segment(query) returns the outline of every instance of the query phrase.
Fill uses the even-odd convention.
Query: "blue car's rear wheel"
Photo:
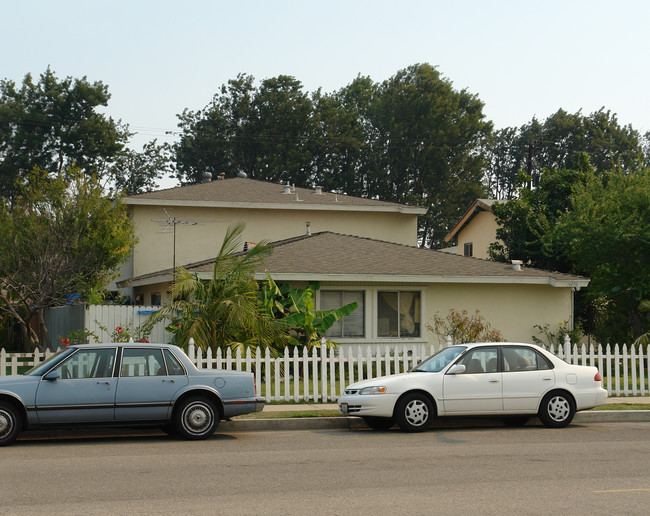
[[[14,442],[17,438],[22,426],[22,420],[16,408],[12,404],[4,402],[0,402],[0,446],[8,445]]]
[[[193,440],[205,439],[211,436],[217,428],[220,419],[218,410],[212,401],[203,397],[191,397],[181,402],[174,412],[174,417],[173,425],[177,434],[186,439]]]

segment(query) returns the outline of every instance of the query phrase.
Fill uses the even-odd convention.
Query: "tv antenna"
[[[151,219],[151,221],[159,224],[162,228],[161,233],[167,233],[171,231],[173,235],[172,270],[172,271],[176,272],[176,229],[178,225],[192,226],[205,223],[220,222],[226,222],[228,221],[206,220],[193,220],[189,219],[187,220],[181,219],[171,214],[167,209],[163,208],[163,210],[167,218],[165,219]]]

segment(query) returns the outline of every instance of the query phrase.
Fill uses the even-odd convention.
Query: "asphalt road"
[[[74,432],[55,439],[34,438],[0,450],[0,514],[238,514],[546,514],[647,514],[650,503],[650,422],[576,424],[560,431],[537,426],[514,428],[481,425],[433,429],[421,434],[405,434],[398,431],[340,430],[219,432],[206,442],[174,441],[161,434],[112,435],[108,437],[76,438]]]

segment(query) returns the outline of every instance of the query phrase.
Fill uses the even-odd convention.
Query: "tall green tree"
[[[42,315],[42,309],[66,303],[69,295],[77,294],[83,299],[95,291],[103,288],[114,278],[120,265],[126,260],[135,242],[132,223],[122,202],[103,198],[103,190],[95,178],[89,177],[78,170],[69,170],[53,178],[45,171],[37,169],[26,176],[26,182],[20,186],[12,201],[4,200],[0,205],[0,232],[3,236],[0,252],[0,310],[14,318],[22,328],[24,349],[31,351],[37,346],[48,345],[48,338]],[[34,326],[42,328],[44,332],[37,332]]]
[[[419,219],[418,235],[422,246],[429,247],[441,244],[445,235],[454,225],[471,202],[485,194],[482,179],[485,160],[479,151],[483,142],[491,132],[491,123],[484,119],[483,104],[477,96],[465,90],[457,91],[449,80],[445,78],[433,67],[427,64],[409,66],[384,82],[379,89],[374,124],[378,132],[382,155],[382,161],[375,187],[368,195],[384,200],[428,207],[428,213]]]
[[[107,86],[100,82],[89,82],[86,78],[76,79],[69,77],[59,80],[49,67],[36,83],[28,73],[19,87],[11,80],[0,80],[0,195],[7,197],[14,195],[16,180],[24,179],[33,168],[37,167],[54,177],[60,174],[65,175],[72,165],[86,174],[105,179],[115,159],[122,152],[130,134],[127,127],[98,111],[100,107],[106,106],[110,97]]]
[[[573,184],[570,209],[562,215],[553,231],[554,240],[563,242],[566,247],[566,255],[574,265],[574,270],[586,273],[591,279],[588,291],[590,301],[601,309],[596,315],[595,330],[603,342],[630,342],[648,330],[648,319],[641,311],[639,306],[642,300],[650,298],[650,195],[650,169],[644,169],[631,173],[613,172],[603,181],[592,176],[586,182]]]

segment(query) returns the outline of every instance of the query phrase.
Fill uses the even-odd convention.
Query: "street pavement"
[[[316,430],[350,428],[366,428],[360,417],[299,417],[300,412],[319,410],[337,410],[339,406],[335,403],[328,404],[267,404],[264,408],[263,412],[294,412],[293,417],[281,418],[237,419],[220,423],[219,431],[299,430]],[[573,424],[601,422],[650,422],[650,410],[593,410],[578,412],[575,417]],[[476,424],[477,418],[441,418],[433,422],[433,427],[457,426],[467,424]],[[650,396],[644,397],[608,397],[606,404],[650,404]],[[481,424],[501,424],[497,418],[486,418],[480,420]]]

